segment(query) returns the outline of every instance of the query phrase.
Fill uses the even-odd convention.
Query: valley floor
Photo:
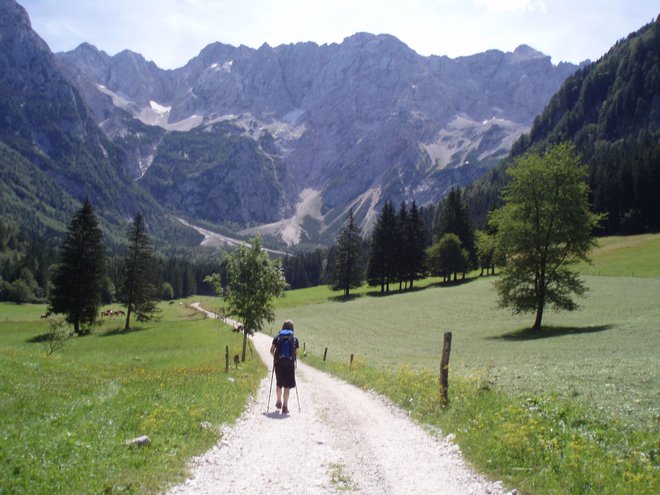
[[[286,493],[325,494],[344,492],[378,494],[424,494],[429,493],[458,494],[503,494],[504,490],[499,482],[490,482],[466,465],[457,446],[441,434],[428,432],[416,424],[402,411],[381,397],[357,388],[299,362],[297,374],[300,411],[295,390],[291,391],[289,402],[290,415],[282,415],[275,407],[274,388],[268,404],[270,375],[261,383],[258,393],[238,423],[224,431],[220,442],[208,452],[192,460],[192,478],[169,491],[169,495],[224,493],[240,493],[263,494]],[[269,365],[273,362],[269,352],[271,338],[263,334],[255,334],[253,344],[263,361]]]

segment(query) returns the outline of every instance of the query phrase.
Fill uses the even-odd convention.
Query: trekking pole
[[[298,389],[299,387],[298,383],[296,381],[296,388],[295,386],[296,392],[297,401],[299,409],[299,414],[301,411],[299,397]],[[295,366],[297,369],[297,361],[296,359]]]
[[[268,399],[266,415],[269,411],[269,405],[272,391],[272,387],[274,372],[274,362],[273,364],[271,376],[271,379],[269,389],[269,394]]]

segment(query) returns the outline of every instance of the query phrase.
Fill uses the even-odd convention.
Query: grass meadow
[[[265,368],[257,358],[225,373],[225,346],[229,345],[232,355],[239,351],[241,343],[239,335],[221,327],[217,321],[200,318],[199,313],[178,304],[164,305],[162,321],[135,325],[136,329],[125,334],[121,318],[109,318],[89,336],[73,339],[61,350],[47,357],[45,341],[46,323],[39,317],[45,306],[1,304],[0,309],[0,494],[100,493],[109,494],[159,493],[169,483],[184,479],[189,459],[211,447],[219,438],[219,425],[233,421],[243,410],[247,399],[265,374]],[[149,435],[152,444],[145,447],[127,447],[124,442],[142,435]]]
[[[594,254],[594,265],[582,269],[608,275],[584,275],[589,291],[577,312],[546,312],[542,332],[529,331],[534,315],[516,315],[497,308],[492,277],[476,278],[454,285],[443,285],[429,279],[416,290],[385,295],[363,288],[344,303],[325,287],[290,292],[279,304],[276,321],[292,318],[310,363],[364,387],[376,389],[412,412],[422,422],[454,435],[466,455],[477,468],[527,493],[657,493],[660,473],[660,386],[659,360],[660,340],[660,272],[659,235],[604,239]],[[452,331],[449,407],[442,408],[438,401],[438,372],[443,334]],[[349,370],[350,353],[355,355],[353,370]],[[321,358],[328,347],[327,363]]]
[[[534,315],[515,316],[497,308],[491,277],[474,277],[454,285],[441,285],[438,279],[422,280],[414,290],[382,295],[364,286],[345,302],[325,286],[290,292],[277,303],[276,321],[264,330],[272,335],[286,317],[294,320],[308,362],[368,389],[375,389],[410,411],[419,422],[452,435],[474,467],[528,494],[657,494],[660,469],[660,394],[658,364],[660,345],[660,254],[657,235],[602,239],[592,266],[580,266],[590,291],[573,314],[547,311],[542,332],[529,332]],[[208,449],[220,437],[218,426],[235,420],[267,371],[256,357],[225,375],[224,348],[228,345],[232,355],[240,352],[241,336],[178,303],[163,305],[163,320],[139,325],[132,332],[122,332],[123,320],[108,318],[91,335],[73,339],[63,348],[48,357],[42,306],[0,303],[0,494],[100,493],[109,494],[157,493],[185,477],[189,458]],[[441,407],[437,379],[443,333],[453,332],[448,406]],[[126,447],[125,441],[146,434],[153,441],[148,447]],[[195,298],[216,311],[222,302],[217,298]],[[352,370],[348,367],[350,353],[356,355]],[[321,358],[328,347],[328,361]]]

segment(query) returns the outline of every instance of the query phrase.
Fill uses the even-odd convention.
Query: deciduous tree
[[[223,288],[220,274],[214,274],[205,278],[207,282],[213,284],[218,295],[222,294],[226,303],[225,314],[241,322],[244,329],[242,358],[243,363],[246,357],[247,335],[262,329],[265,320],[271,323],[274,319],[274,312],[273,299],[282,295],[287,286],[281,265],[281,259],[271,260],[266,252],[262,250],[262,239],[258,236],[251,240],[251,247],[242,245],[234,252],[226,256],[223,263],[227,271],[227,289]]]
[[[540,329],[545,305],[550,304],[557,309],[574,310],[577,306],[571,295],[582,295],[587,290],[576,272],[570,269],[571,265],[588,259],[588,254],[594,243],[592,232],[601,219],[590,211],[588,201],[587,168],[581,164],[572,144],[564,143],[550,147],[542,154],[530,152],[518,158],[508,172],[511,177],[510,184],[503,189],[504,206],[493,213],[492,220],[497,229],[496,240],[497,249],[506,262],[499,280],[495,283],[501,307],[510,307],[515,313],[536,312],[533,329]]]

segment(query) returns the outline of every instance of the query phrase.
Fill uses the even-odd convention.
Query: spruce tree
[[[476,255],[474,239],[474,230],[467,205],[459,188],[452,188],[449,193],[442,203],[441,212],[437,235],[438,240],[448,233],[457,235],[461,243],[461,247],[465,249],[469,254],[469,258],[472,264],[476,261]]]
[[[159,312],[156,305],[157,293],[156,285],[155,262],[153,250],[144,218],[139,211],[127,232],[128,248],[128,254],[125,260],[121,296],[121,302],[127,307],[125,330],[129,330],[132,313],[135,312],[138,321],[147,321],[156,317]]]
[[[73,325],[75,333],[79,335],[88,331],[90,326],[97,320],[98,312],[101,302],[105,272],[105,256],[102,244],[102,235],[97,218],[88,199],[85,199],[83,206],[73,217],[60,250],[60,262],[53,279],[53,287],[49,312],[66,315],[66,321]]]
[[[426,236],[424,223],[415,202],[413,201],[406,226],[405,233],[406,255],[408,259],[407,264],[407,275],[410,286],[412,289],[414,280],[422,278],[425,274],[425,267],[426,255],[425,248]]]
[[[360,229],[355,222],[352,209],[350,209],[345,225],[342,228],[337,238],[337,251],[335,260],[332,290],[344,290],[344,297],[348,297],[351,288],[357,288],[362,284],[363,274],[363,269],[361,265],[360,249],[361,239],[361,233]]]
[[[406,240],[406,233],[409,223],[409,216],[405,201],[403,201],[400,206],[396,219],[395,225],[394,254],[394,271],[399,284],[400,291],[404,282],[407,282],[409,269],[409,264],[410,260],[408,254],[408,246]]]
[[[371,286],[381,285],[381,292],[389,292],[389,284],[393,282],[395,265],[395,247],[396,215],[392,203],[388,199],[385,203],[376,222],[372,235],[367,274],[368,283]]]

